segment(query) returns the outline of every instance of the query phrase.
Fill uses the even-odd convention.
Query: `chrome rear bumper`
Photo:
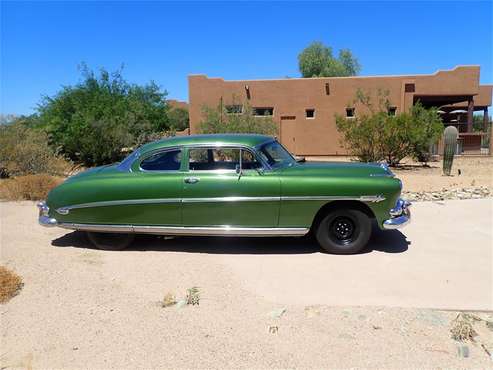
[[[45,202],[39,202],[38,201],[37,206],[39,210],[39,214],[38,221],[41,226],[48,227],[52,227],[57,226],[58,223],[56,219],[49,217],[48,212],[49,214],[49,208],[46,204]]]
[[[394,207],[390,211],[391,218],[384,221],[383,224],[383,228],[388,230],[397,229],[402,227],[408,224],[411,220],[411,213],[409,209],[411,203],[403,199],[399,199]]]

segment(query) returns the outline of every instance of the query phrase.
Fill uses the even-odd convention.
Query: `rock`
[[[269,314],[269,316],[273,318],[279,318],[286,312],[286,308],[285,307],[280,309],[272,311]]]
[[[457,346],[458,351],[458,355],[459,357],[468,358],[469,356],[469,347],[466,345],[461,344]]]
[[[187,301],[183,299],[181,300],[180,300],[176,303],[175,307],[178,309],[180,309],[186,306],[187,305]]]

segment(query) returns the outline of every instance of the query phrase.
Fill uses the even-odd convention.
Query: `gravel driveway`
[[[138,237],[131,250],[120,252],[92,250],[81,234],[57,229],[44,229],[36,224],[36,212],[33,202],[1,203],[1,263],[23,276],[25,286],[19,295],[0,307],[2,336],[0,363],[1,367],[54,368],[128,368],[321,367],[388,367],[488,367],[492,362],[479,344],[469,344],[469,358],[457,356],[457,343],[450,339],[450,322],[457,314],[446,309],[491,310],[493,306],[492,199],[414,204],[412,224],[401,232],[376,232],[366,253],[354,256],[337,256],[320,253],[314,243],[305,239],[246,239],[178,238],[170,241],[155,237]],[[181,298],[192,285],[200,287],[202,298],[199,306],[161,308],[158,302],[169,291]],[[479,326],[480,339],[491,351],[493,346],[492,332]],[[480,314],[493,320],[490,312]]]

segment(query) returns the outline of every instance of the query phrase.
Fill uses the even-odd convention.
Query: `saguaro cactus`
[[[457,146],[458,130],[453,126],[448,126],[444,131],[444,143],[443,166],[443,174],[449,176],[450,176],[456,147]]]

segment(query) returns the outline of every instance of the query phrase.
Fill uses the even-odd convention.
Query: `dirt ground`
[[[493,189],[493,156],[461,156],[454,159],[452,170],[452,176],[442,176],[442,161],[434,162],[429,162],[429,167],[424,167],[417,163],[410,160],[403,160],[402,166],[391,169],[403,182],[403,191],[411,192],[428,191],[438,191],[444,188],[451,189],[469,187],[487,186]],[[348,161],[352,158],[346,157],[307,157],[307,160],[322,161]]]
[[[259,240],[198,238],[167,240],[155,237],[139,237],[130,250],[118,252],[93,250],[81,233],[58,229],[46,229],[36,224],[37,213],[33,202],[0,203],[1,264],[21,275],[25,284],[21,292],[6,304],[0,306],[1,322],[0,368],[7,368],[253,368],[488,368],[493,363],[480,344],[493,348],[493,333],[483,321],[474,324],[479,335],[474,343],[467,343],[468,358],[458,355],[458,343],[450,338],[451,323],[458,312],[425,308],[401,308],[375,304],[368,306],[323,304],[331,298],[336,267],[347,264],[347,272],[336,274],[341,281],[349,281],[358,274],[358,268],[351,268],[350,258],[382,275],[412,256],[413,248],[426,258],[426,243],[416,243],[411,232],[407,250],[387,246],[385,250],[375,246],[364,256],[334,256],[321,253],[301,239],[274,239],[258,251]],[[191,286],[198,286],[201,293],[200,306],[162,308],[159,302],[168,291],[181,298]],[[310,295],[310,303],[296,284],[304,281],[292,275],[288,281],[292,288],[275,288],[287,275],[306,274],[323,276],[326,286],[321,283]],[[474,268],[460,269],[454,274],[461,282],[457,295],[466,294],[467,281],[466,273],[487,273],[488,260],[491,256],[490,246],[484,245],[486,253],[482,268],[474,272]],[[460,251],[450,250],[447,255],[431,247],[429,255],[440,260],[439,269],[445,272],[448,258],[461,259]],[[419,279],[426,267],[419,265],[401,271],[410,279]],[[380,283],[375,283],[373,297],[386,298]],[[490,311],[477,313],[482,319],[493,320]],[[348,294],[338,297],[348,302],[357,297]],[[423,283],[416,283],[415,296],[423,289]],[[298,269],[290,268],[294,260],[302,261]],[[478,230],[482,239],[489,237],[488,231]],[[381,244],[383,236],[379,236],[373,243]],[[391,243],[404,237],[389,237]],[[470,281],[472,289],[478,281]]]

